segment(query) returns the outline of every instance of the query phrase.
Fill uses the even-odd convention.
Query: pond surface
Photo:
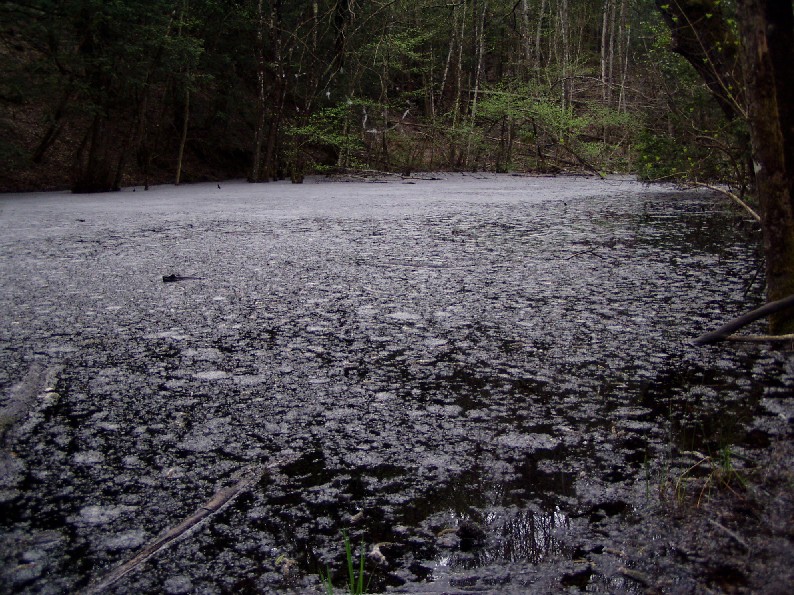
[[[570,590],[641,592],[648,586],[627,570],[666,546],[662,523],[638,533],[650,549],[633,553],[617,543],[659,511],[664,485],[702,458],[732,451],[739,461],[791,430],[794,365],[790,352],[756,345],[693,347],[690,340],[761,303],[759,232],[719,196],[613,179],[445,175],[352,182],[313,180],[303,185],[226,183],[87,196],[58,193],[0,196],[0,426],[4,441],[0,473],[0,582],[13,592],[70,593],[86,588],[197,510],[242,470],[259,469],[263,475],[217,513],[107,589],[111,593],[323,592],[317,574],[329,570],[339,586],[347,579],[342,532],[366,547],[369,591],[428,592],[512,592]],[[700,579],[683,574],[682,591]],[[164,284],[167,274],[189,277]]]

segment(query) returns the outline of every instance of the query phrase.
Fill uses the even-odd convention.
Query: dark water
[[[228,185],[216,193],[207,186],[159,189],[132,203],[130,195],[2,197],[2,320],[0,327],[5,443],[0,491],[2,581],[11,592],[62,593],[85,588],[202,505],[242,467],[271,464],[273,469],[209,521],[117,583],[110,593],[320,591],[317,573],[329,568],[341,586],[346,572],[342,532],[375,553],[366,565],[370,589],[421,592],[564,590],[640,591],[643,587],[612,570],[577,563],[613,547],[624,530],[651,516],[668,481],[702,457],[731,451],[738,462],[789,427],[794,371],[790,352],[758,346],[692,347],[691,339],[760,303],[758,233],[741,216],[711,194],[643,187],[631,182],[493,176],[386,184]],[[164,285],[168,273],[201,277]]]

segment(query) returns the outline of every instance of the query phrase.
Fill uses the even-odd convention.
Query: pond
[[[13,592],[64,593],[86,589],[201,508],[242,472],[253,478],[224,506],[106,589],[110,593],[325,592],[317,574],[330,572],[340,592],[347,579],[344,534],[356,551],[364,543],[369,592],[511,592],[573,590],[644,592],[650,570],[643,560],[667,552],[665,506],[675,499],[676,478],[708,474],[721,456],[739,465],[791,429],[794,365],[790,351],[755,345],[691,346],[691,339],[762,303],[762,264],[757,227],[713,193],[643,185],[631,180],[446,174],[350,181],[314,179],[302,185],[233,182],[88,196],[57,193],[0,196],[0,338],[3,456],[0,466],[0,576]],[[700,583],[688,570],[677,579],[682,588]]]

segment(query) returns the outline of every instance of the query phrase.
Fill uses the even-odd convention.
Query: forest
[[[287,178],[299,184],[307,174],[374,171],[404,174],[432,170],[591,174],[630,173],[645,181],[716,184],[763,225],[768,300],[776,301],[794,294],[794,85],[794,19],[791,2],[764,0],[416,0],[219,1],[215,0],[33,0],[1,3],[3,71],[0,86],[0,191],[68,188],[77,193],[114,191],[123,187],[240,178],[259,183]],[[772,315],[773,330],[794,332],[794,315]],[[760,215],[742,200],[751,189]]]
[[[386,590],[452,592],[792,592],[794,440],[794,9],[786,0],[0,0],[0,348],[0,582],[15,592],[325,592],[353,592]]]
[[[706,53],[689,62],[675,44],[671,30],[681,17],[670,4],[645,0],[373,0],[309,0],[294,2],[255,0],[34,0],[1,3],[2,39],[0,190],[62,188],[80,192],[109,191],[125,186],[243,177],[255,183],[287,178],[299,183],[306,174],[374,170],[404,173],[435,170],[558,173],[635,173],[645,180],[722,181],[741,189],[747,185],[749,160],[746,118],[735,117],[734,103],[741,100],[734,72],[712,82],[695,68],[701,60],[708,75],[716,66],[736,63],[738,30],[733,2],[717,0],[703,3],[709,12],[698,16],[716,24]]]

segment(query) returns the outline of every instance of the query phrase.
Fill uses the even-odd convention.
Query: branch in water
[[[726,196],[749,213],[757,222],[761,223],[761,218],[758,213],[737,195],[725,189],[708,184],[694,181],[689,183],[695,186],[704,187],[720,193]]]
[[[99,581],[85,590],[84,595],[94,595],[105,591],[122,578],[136,569],[154,555],[171,545],[180,538],[186,535],[203,521],[216,514],[261,478],[266,469],[258,466],[252,466],[244,469],[239,473],[237,481],[230,486],[219,490],[190,516],[147,545],[134,557],[112,571]]]
[[[704,345],[725,340],[735,331],[759,319],[788,308],[794,306],[794,294],[788,297],[769,303],[742,316],[735,318],[716,330],[702,335],[696,338],[693,342],[696,345]]]

